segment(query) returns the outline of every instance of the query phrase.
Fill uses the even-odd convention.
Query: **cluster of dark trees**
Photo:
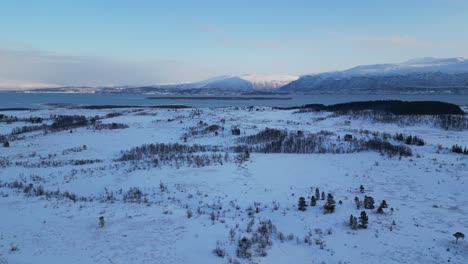
[[[363,229],[367,228],[368,224],[368,217],[365,211],[362,211],[360,217],[356,217],[351,214],[349,220],[349,225],[354,229],[365,228]],[[356,196],[354,199],[355,205],[356,203],[356,207],[359,211],[363,206],[365,210],[366,209],[375,209],[375,201],[373,197],[371,196],[365,195],[363,200],[361,200]],[[384,214],[384,210],[382,209],[388,208],[388,204],[387,204],[386,200],[382,200],[382,201],[376,211],[377,214]],[[365,189],[363,185],[360,185],[359,189],[360,193],[365,193]],[[391,208],[392,213],[393,212],[393,208]]]
[[[242,133],[241,132],[240,128],[236,127],[232,128],[231,131],[232,135],[238,136]]]
[[[122,129],[129,128],[129,126],[125,124],[118,123],[114,123],[114,122],[107,124],[105,124],[98,122],[94,124],[93,128],[96,130],[100,130],[109,129],[107,130]]]
[[[25,195],[32,196],[43,196],[47,199],[55,198],[56,199],[66,199],[70,200],[74,202],[79,201],[88,201],[89,199],[85,197],[80,197],[72,193],[67,191],[61,192],[60,190],[52,191],[45,190],[42,186],[34,186],[31,182],[29,184],[17,181],[15,181],[8,183],[4,183],[0,182],[0,188],[7,188],[16,189],[22,191]]]
[[[35,131],[46,130],[48,126],[45,124],[41,124],[43,125],[24,126],[20,127],[16,127],[13,129],[12,130],[11,135],[18,135]]]
[[[268,248],[272,246],[272,239],[274,235],[276,235],[277,231],[276,227],[272,224],[271,219],[267,221],[260,221],[257,228],[253,233],[251,239],[245,236],[238,240],[237,250],[236,251],[237,257],[244,259],[251,259],[255,252],[257,256],[266,257]]]
[[[461,146],[457,145],[453,145],[451,149],[452,152],[462,154],[468,155],[468,150],[465,146],[464,148]]]
[[[361,101],[336,104],[327,106],[322,104],[310,104],[299,107],[279,108],[280,109],[309,109],[317,111],[331,111],[343,114],[362,111],[371,111],[381,113],[388,113],[396,115],[463,115],[464,113],[458,105],[436,101],[411,101],[389,100],[380,100],[376,101]]]
[[[373,110],[371,111],[390,113],[396,115],[445,115],[449,114],[458,115],[463,115],[464,113],[458,105],[436,101],[410,101],[388,100],[383,100],[381,101],[370,101],[354,102],[331,105],[327,107],[327,110],[345,112],[368,110]]]
[[[123,114],[120,113],[110,113],[103,117],[97,116],[89,118],[78,115],[51,115],[50,119],[54,121],[50,125],[44,124],[23,126],[14,128],[10,134],[6,135],[0,135],[0,143],[5,147],[9,147],[11,141],[22,139],[19,135],[35,131],[44,131],[44,133],[66,130],[70,130],[82,127],[94,128],[95,130],[110,129],[121,129],[128,128],[127,125],[118,123],[102,124],[97,120],[115,117]],[[14,117],[7,117],[10,118],[14,118],[15,120],[33,123],[42,123],[43,119],[39,117],[20,118]]]
[[[178,167],[182,166],[197,167],[202,167],[214,165],[221,165],[229,161],[229,157],[228,153],[221,153],[222,148],[214,146],[199,145],[172,144],[157,143],[159,144],[146,144],[126,151],[122,151],[117,161],[129,161],[133,169],[141,169],[151,167],[156,167],[166,165]]]
[[[237,142],[244,143],[250,145],[275,141],[280,141],[284,139],[288,135],[287,131],[278,129],[270,128],[265,128],[265,129],[261,131],[256,134],[243,137],[239,138]]]
[[[326,200],[326,201],[323,207],[324,211],[324,213],[328,214],[329,213],[333,213],[335,210],[336,205],[336,201],[334,200],[334,196],[330,193],[328,193],[326,197],[324,192],[320,193],[319,187],[315,189],[315,194],[310,197],[310,206],[316,206],[318,200]],[[306,211],[308,205],[305,198],[304,197],[300,197],[298,203],[298,210],[302,211]]]
[[[352,228],[353,229],[367,229],[368,227],[368,220],[369,220],[366,212],[365,211],[361,211],[359,218],[356,217],[351,214],[349,220],[349,224]]]
[[[54,116],[53,117],[53,122],[50,126],[51,131],[52,130],[65,130],[72,129],[89,125],[89,124],[93,124],[98,120],[95,118],[88,119],[86,116],[76,115],[56,115]]]
[[[146,158],[150,158],[155,156],[159,156],[171,154],[193,153],[202,152],[220,152],[222,149],[216,146],[193,144],[195,145],[190,145],[175,143],[156,143],[154,144],[145,144],[131,149],[126,151],[122,151],[120,156],[117,160],[121,161],[142,160]]]
[[[238,146],[233,149],[238,152],[245,151],[264,153],[299,153],[303,154],[312,153],[349,153],[362,151],[373,150],[391,156],[412,156],[411,148],[403,145],[394,145],[382,138],[375,138],[367,140],[361,139],[353,139],[348,136],[343,140],[339,137],[332,139],[333,133],[328,131],[321,131],[317,133],[309,133],[307,134],[302,131],[292,132],[288,132],[284,130],[266,128],[256,134],[239,138],[238,142],[245,144]],[[419,141],[418,136],[415,141]],[[412,143],[414,137],[411,137]]]
[[[38,168],[57,167],[61,167],[70,165],[74,166],[78,166],[98,163],[102,163],[103,161],[104,160],[97,159],[93,159],[71,160],[56,160],[43,158],[36,162],[28,160],[22,161],[18,161],[14,162],[14,165],[19,167],[30,168]]]
[[[465,115],[438,115],[440,116],[436,116],[436,124],[442,128],[447,129],[468,129],[468,117]]]
[[[363,112],[350,114],[351,116],[363,118],[366,118],[375,122],[388,123],[394,123],[403,126],[413,126],[419,124],[424,125],[428,125],[445,129],[449,130],[455,130],[468,129],[468,117],[465,115],[396,115],[387,113]]]
[[[393,138],[398,141],[403,142],[408,145],[414,145],[421,146],[425,145],[425,141],[421,138],[417,136],[407,135],[405,135],[401,133],[396,133]]]
[[[75,153],[83,151],[87,149],[87,146],[86,145],[82,145],[82,146],[66,149],[62,151],[62,155],[66,155],[71,153]]]
[[[42,123],[44,119],[40,117],[31,117],[33,116],[27,117],[18,117],[10,115],[10,116],[2,114],[0,114],[0,122],[5,122],[9,124],[16,122],[24,122],[31,123],[35,124]]]
[[[391,157],[396,156],[412,156],[412,151],[409,147],[401,145],[394,145],[390,143],[387,141],[380,139],[371,139],[369,140],[364,142],[364,145],[368,148],[366,149],[374,150],[387,155]]]
[[[143,199],[145,195],[143,193],[140,189],[136,187],[131,187],[123,196],[123,200],[124,202],[137,203],[141,203],[142,201],[142,197]]]
[[[190,127],[186,133],[185,132],[184,138],[192,136],[199,136],[211,134],[218,135],[220,130],[221,132],[225,128],[221,126],[216,124],[210,125],[201,121],[196,125],[198,126]]]
[[[243,137],[238,140],[246,145],[239,146],[234,150],[238,151],[243,147],[249,149],[250,152],[267,153],[298,153],[302,154],[313,153],[348,153],[358,151],[359,146],[359,142],[345,142],[338,139],[335,142],[331,137],[332,133],[327,131],[323,131],[316,133],[309,133],[307,134],[302,131],[290,132],[289,133],[285,130],[272,129],[268,128],[254,135]]]

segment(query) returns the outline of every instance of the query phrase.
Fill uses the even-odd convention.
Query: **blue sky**
[[[348,1],[260,1],[220,1],[158,1],[80,0],[42,1],[2,0],[0,8],[0,80],[30,81],[73,85],[138,84],[189,81],[225,74],[257,73],[262,74],[302,74],[342,69],[362,64],[398,62],[417,57],[468,57],[468,1],[459,0],[369,1],[360,0]]]

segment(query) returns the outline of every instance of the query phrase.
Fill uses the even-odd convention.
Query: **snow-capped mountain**
[[[248,90],[272,90],[277,89],[289,83],[298,79],[298,76],[286,75],[266,75],[248,74],[250,75],[233,76],[219,79],[208,83],[201,88],[216,88],[225,89]]]
[[[300,76],[288,75],[263,75],[252,74],[248,75],[243,75],[238,78],[240,78],[249,82],[252,83],[254,89],[259,90],[263,90],[276,89],[281,87],[293,81],[297,80]]]
[[[409,60],[398,64],[381,64],[357,66],[347,70],[306,75],[282,87],[281,90],[290,91],[309,91],[313,90],[322,91],[327,91],[353,89],[375,90],[390,89],[417,88],[468,88],[468,60],[463,58],[447,58],[441,59],[428,57]]]
[[[410,60],[397,64],[383,64],[360,66],[343,71],[344,76],[366,75],[369,74],[380,75],[405,74],[417,72],[421,73],[426,72],[434,72],[455,73],[468,72],[468,60],[461,58],[448,58],[442,59],[428,57],[424,58],[419,58]]]

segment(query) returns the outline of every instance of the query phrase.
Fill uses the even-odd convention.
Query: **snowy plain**
[[[298,113],[294,110],[279,110],[266,107],[230,108],[158,109],[138,108],[93,110],[60,108],[0,113],[20,117],[43,117],[46,124],[53,115],[84,115],[88,117],[101,116],[100,122],[124,124],[129,128],[98,130],[88,126],[45,133],[36,131],[22,134],[20,138],[10,142],[10,147],[0,147],[0,183],[19,182],[49,191],[68,192],[87,199],[69,199],[63,196],[34,195],[3,185],[0,189],[0,263],[447,263],[468,263],[468,241],[459,240],[457,244],[452,234],[458,232],[468,233],[467,155],[449,152],[449,148],[456,144],[468,145],[468,130],[448,130],[429,124],[419,123],[412,125],[375,122],[369,119],[323,112]],[[362,130],[389,134],[402,133],[423,138],[426,144],[422,146],[411,145],[412,157],[388,156],[372,150],[347,153],[314,153],[304,154],[251,152],[250,157],[240,162],[231,147],[236,147],[239,138],[258,133],[267,128],[310,133],[331,132],[333,139],[349,134],[356,138],[368,137]],[[154,143],[218,146],[223,156],[228,153],[223,162],[200,166],[170,162],[152,166],[146,163],[119,160],[122,152],[142,145]],[[238,257],[237,250],[241,237],[251,238],[262,221],[270,221],[275,226],[264,255],[252,245],[250,258]],[[308,204],[316,189],[333,194],[337,202],[335,212],[325,215],[322,200],[302,211],[298,210],[298,197],[305,197]],[[373,196],[377,205],[384,199],[389,205],[383,214],[377,214],[375,209],[357,209],[353,198],[365,195]],[[367,229],[353,229],[348,225],[350,213],[357,216],[364,210],[368,213],[369,224]],[[126,202],[123,196],[134,186],[143,193],[142,200]],[[16,127],[25,126],[23,122],[0,123],[0,134],[6,134]],[[211,125],[220,125],[216,132],[199,132]],[[215,247],[223,251],[223,257],[213,253]],[[85,160],[95,161],[86,165],[73,162]],[[100,215],[105,219],[104,227],[99,226]],[[238,128],[241,135],[234,135],[231,128]],[[363,194],[359,189],[360,184],[366,188]]]

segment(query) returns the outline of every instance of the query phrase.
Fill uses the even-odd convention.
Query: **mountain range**
[[[300,76],[286,75],[265,75],[251,74],[236,76],[221,76],[197,82],[188,83],[155,85],[140,87],[128,86],[92,88],[88,87],[82,92],[108,92],[131,93],[192,93],[261,92],[314,93],[344,93],[348,92],[369,93],[389,93],[393,92],[404,93],[468,93],[468,59],[460,58],[437,58],[425,57],[394,64],[378,64],[357,66],[343,71],[334,71]],[[71,87],[38,89],[34,91],[80,92],[83,88]]]
[[[414,59],[397,64],[381,64],[358,66],[347,70],[321,73],[301,76],[298,80],[292,82],[280,88],[281,91],[298,92],[325,92],[350,91],[378,91],[382,92],[389,91],[407,91],[412,92],[433,90],[440,91],[457,91],[468,88],[468,60],[463,58],[451,58],[439,59],[427,57],[425,58]]]

